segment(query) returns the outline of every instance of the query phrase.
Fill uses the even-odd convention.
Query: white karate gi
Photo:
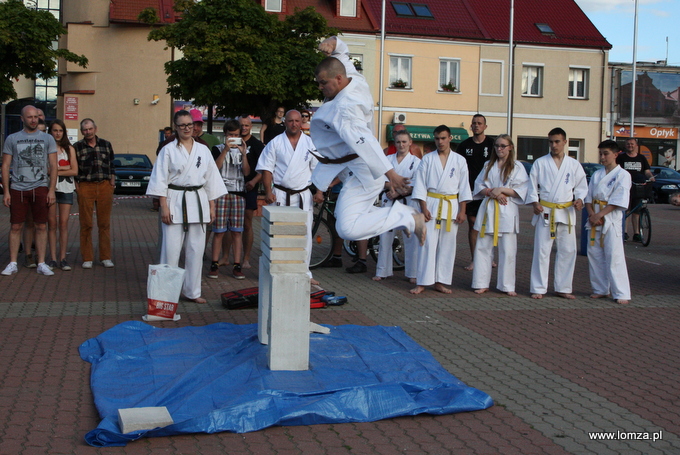
[[[309,187],[311,183],[311,175],[318,162],[312,153],[316,151],[314,144],[309,136],[302,133],[294,150],[288,137],[285,133],[277,136],[268,143],[261,154],[256,168],[256,172],[268,171],[272,173],[274,184],[293,190],[297,190]],[[311,257],[312,241],[311,231],[313,220],[313,196],[310,190],[306,190],[300,193],[290,195],[290,207],[300,207],[307,212],[307,266]],[[270,205],[286,206],[287,192],[274,187],[272,191],[276,198],[276,202]],[[310,278],[312,273],[308,272]]]
[[[393,251],[392,246],[397,229],[384,232],[380,236],[380,245],[376,269],[376,276],[383,277],[393,276]],[[405,265],[405,276],[409,278],[415,278],[417,271],[417,259],[419,242],[415,235],[407,236],[402,233],[402,239],[404,251]],[[387,157],[391,164],[399,175],[411,179],[412,186],[414,176],[420,164],[420,159],[409,153],[402,159],[401,163],[398,163],[396,153]],[[382,199],[382,207],[388,207],[394,204],[405,204],[413,207],[411,195],[405,198],[397,201],[390,200],[385,194]]]
[[[607,174],[604,168],[597,171],[591,176],[588,194],[584,202],[592,204],[594,200],[606,202],[606,205],[613,205],[617,208],[604,216],[604,225],[596,227],[596,233],[593,246],[590,241],[591,226],[589,220],[586,224],[589,241],[587,251],[591,284],[594,294],[605,295],[611,294],[614,299],[630,300],[631,296],[630,286],[625,257],[622,234],[622,221],[629,202],[629,193],[631,185],[631,178],[630,173],[617,166]],[[599,212],[604,207],[593,203],[594,212]]]
[[[555,239],[550,235],[550,220],[551,208],[543,206],[544,212],[533,216],[532,223],[535,227],[534,247],[531,274],[530,293],[535,294],[543,294],[547,293],[550,258],[553,242],[556,238],[557,249],[554,273],[554,288],[555,292],[568,294],[572,292],[572,283],[577,251],[576,242],[576,212],[573,205],[567,208],[555,209],[554,219],[556,228]],[[579,199],[584,200],[588,190],[586,176],[580,163],[569,156],[565,156],[558,170],[552,155],[548,154],[537,159],[531,168],[529,193],[527,197],[527,205],[541,200],[551,203],[569,203]]]
[[[163,237],[160,263],[178,266],[180,256],[183,245],[185,252],[185,275],[182,292],[189,300],[201,297],[201,281],[203,257],[205,246],[205,225],[210,222],[210,210],[209,203],[228,192],[210,151],[207,147],[195,141],[190,154],[178,141],[173,141],[161,149],[153,169],[146,194],[159,197],[166,197],[173,224],[162,224]],[[184,233],[182,203],[184,196],[186,200],[188,231]],[[203,186],[195,191],[186,191],[170,189],[170,184],[184,187]],[[199,205],[202,212],[202,220],[199,211]]]
[[[342,239],[357,240],[367,239],[392,229],[405,227],[412,232],[415,228],[414,210],[400,203],[389,207],[374,207],[374,202],[384,186],[384,174],[392,168],[372,130],[374,104],[369,87],[364,77],[355,70],[349,59],[348,47],[338,38],[333,57],[338,58],[345,66],[352,81],[331,100],[326,100],[313,117],[310,128],[311,136],[320,154],[331,159],[338,159],[353,153],[359,154],[358,158],[342,164],[318,164],[311,178],[318,189],[325,191],[337,175],[344,184],[337,201],[335,211],[337,232]]]
[[[519,213],[518,206],[523,205],[528,191],[529,179],[523,165],[517,161],[507,181],[503,181],[502,170],[497,163],[488,171],[488,177],[486,171],[489,165],[487,160],[482,171],[478,176],[473,191],[475,199],[482,199],[485,189],[502,187],[514,189],[519,197],[507,197],[507,205],[498,204],[499,213],[497,237],[498,241],[499,261],[496,288],[503,292],[514,292],[517,248],[517,235],[519,231]],[[492,272],[493,248],[496,218],[495,213],[496,198],[484,197],[473,228],[479,232],[474,253],[474,263],[472,289],[488,289]],[[480,236],[484,225],[484,237]]]
[[[450,150],[446,163],[446,167],[442,167],[438,152],[434,151],[424,156],[416,173],[412,199],[426,201],[427,207],[433,218],[426,223],[427,235],[426,242],[420,249],[418,256],[417,285],[422,286],[428,286],[436,283],[451,284],[456,252],[456,238],[458,226],[455,222],[459,209],[459,203],[472,200],[467,164],[462,156]],[[458,199],[450,200],[451,211],[447,201],[426,195],[429,191],[443,195],[458,195]],[[436,220],[440,203],[442,208],[440,229],[436,228]],[[451,219],[450,229],[447,233],[447,219]]]

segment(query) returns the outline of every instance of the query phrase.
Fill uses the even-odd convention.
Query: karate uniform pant
[[[571,233],[569,233],[569,226],[562,223],[556,223],[556,238],[550,238],[550,227],[540,219],[535,226],[534,247],[531,274],[530,293],[535,294],[547,294],[550,258],[553,242],[556,241],[557,250],[554,269],[554,291],[560,293],[571,293],[577,250],[575,231],[575,226],[571,226]]]
[[[290,207],[299,208],[300,204],[300,198],[302,198],[303,206],[303,210],[307,212],[307,218],[306,222],[307,232],[307,244],[306,248],[307,254],[307,258],[306,262],[308,270],[307,274],[311,279],[313,274],[309,270],[309,264],[311,259],[312,245],[312,233],[311,233],[313,222],[313,203],[311,191],[304,191],[304,192],[296,194],[290,196]],[[277,206],[286,206],[286,198],[287,194],[283,191],[276,188],[271,189],[276,197],[276,202],[270,205]]]
[[[184,233],[182,224],[162,224],[163,238],[160,263],[178,267],[181,252],[184,248],[185,256],[185,273],[182,291],[183,295],[189,299],[195,299],[201,296],[201,285],[203,258],[206,236],[205,225],[198,223],[190,223],[187,232]]]
[[[497,289],[503,292],[515,292],[515,279],[517,244],[517,233],[502,233],[498,238],[498,249],[499,259],[496,285]],[[478,236],[474,253],[474,262],[472,286],[473,289],[488,289],[491,280],[493,256],[493,233],[486,233],[484,237]]]
[[[362,240],[376,236],[393,229],[406,228],[413,233],[415,228],[414,209],[403,204],[394,204],[390,207],[374,207],[374,202],[384,187],[384,179],[377,179],[365,187],[355,175],[351,175],[343,183],[343,187],[338,198],[335,211],[336,223],[336,230],[340,238],[347,240]]]
[[[376,276],[383,277],[393,276],[393,246],[394,237],[402,230],[390,230],[380,235],[380,243],[376,271]],[[414,234],[409,238],[401,231],[402,246],[404,250],[405,270],[405,276],[408,278],[416,278],[417,268],[418,249],[419,245],[418,240]]]
[[[604,248],[600,247],[601,231],[596,232],[594,245],[588,244],[587,251],[591,284],[594,294],[605,295],[611,294],[614,299],[631,300],[631,293],[622,237],[618,236],[611,232],[604,236]]]
[[[442,219],[441,229],[436,229],[435,218],[426,223],[427,233],[426,243],[420,249],[418,255],[417,285],[422,286],[429,286],[437,283],[441,283],[447,285],[451,285],[456,252],[456,241],[458,226],[455,222],[451,222],[451,229],[448,233],[445,228],[446,222]]]

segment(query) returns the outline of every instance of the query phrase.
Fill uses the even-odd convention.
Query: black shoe
[[[342,258],[340,257],[331,257],[324,266],[326,267],[333,268],[341,268],[343,265]]]
[[[624,236],[624,241],[628,241],[629,239],[629,237],[627,233],[625,233]]]
[[[346,272],[354,274],[355,273],[364,273],[367,271],[367,267],[365,262],[360,260],[356,261],[353,266],[346,268]]]
[[[642,238],[641,238],[640,234],[634,234],[633,237],[633,241],[636,242],[642,242]]]
[[[218,262],[212,262],[210,268],[210,270],[207,276],[210,278],[214,279],[218,278],[218,268],[219,270]]]

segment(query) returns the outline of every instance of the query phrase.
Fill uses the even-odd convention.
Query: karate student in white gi
[[[617,164],[616,159],[620,149],[615,141],[607,140],[599,144],[600,163],[604,165],[604,169],[597,170],[591,177],[585,204],[589,216],[586,225],[589,235],[587,251],[591,284],[593,291],[591,298],[603,298],[609,295],[619,304],[628,304],[631,297],[630,286],[625,257],[622,234],[622,221],[629,202],[629,195],[631,184],[631,175]]]
[[[530,291],[533,299],[540,299],[547,291],[550,256],[553,243],[556,239],[557,249],[554,273],[554,289],[557,296],[569,299],[575,298],[572,294],[572,283],[577,251],[575,232],[576,228],[576,211],[583,209],[583,202],[588,190],[586,176],[580,163],[576,160],[566,155],[565,149],[568,143],[566,132],[560,128],[554,128],[548,135],[550,153],[537,159],[533,164],[530,174],[530,186],[526,204],[533,204],[534,214],[531,224],[535,226],[534,247],[531,274]]]
[[[297,207],[307,212],[307,266],[311,257],[312,241],[313,198],[311,190],[311,175],[318,162],[313,153],[315,149],[312,139],[301,131],[302,120],[300,112],[296,110],[289,110],[284,117],[285,130],[284,134],[277,135],[267,143],[258,161],[256,171],[262,175],[262,180],[265,190],[265,202],[270,205],[288,206]],[[317,190],[313,200],[323,203],[323,193]],[[312,284],[319,284],[312,278],[312,274],[308,271]]]
[[[173,116],[178,139],[170,142],[161,149],[153,169],[146,194],[159,197],[163,236],[160,263],[178,266],[181,250],[185,249],[185,274],[182,292],[187,299],[200,303],[207,302],[201,295],[201,281],[203,256],[205,248],[206,225],[212,222],[215,216],[215,200],[228,192],[208,147],[195,141],[192,137],[193,124],[191,115],[185,110],[180,110]]]
[[[413,183],[413,178],[420,164],[420,159],[410,153],[412,142],[411,134],[403,129],[392,134],[397,154],[389,155],[388,159],[398,174],[408,179]],[[378,281],[393,275],[393,241],[397,230],[390,230],[380,235],[380,244],[375,275],[372,280]],[[418,251],[419,245],[415,236],[407,237],[405,234],[402,238],[403,243],[405,264],[405,276],[415,284]],[[389,188],[390,184],[386,183],[386,188],[382,198],[383,207],[400,204],[412,205],[410,194],[400,195]]]
[[[363,76],[355,70],[350,60],[347,45],[333,36],[321,43],[319,49],[331,57],[324,59],[316,68],[316,79],[325,98],[324,104],[318,109],[312,120],[310,129],[312,138],[320,155],[320,163],[313,172],[312,181],[318,189],[325,191],[336,176],[344,183],[336,204],[336,229],[339,236],[347,240],[360,240],[369,238],[395,228],[404,228],[415,233],[422,243],[425,239],[424,218],[417,211],[402,204],[395,204],[391,207],[375,207],[373,203],[384,187],[384,175],[388,178],[392,189],[401,195],[407,191],[408,180],[398,175],[385,156],[379,143],[372,133],[374,103],[367,83]]]
[[[483,169],[477,177],[473,191],[475,199],[483,198],[474,227],[478,234],[478,238],[475,244],[472,287],[476,293],[481,294],[488,291],[491,277],[494,246],[498,247],[499,259],[496,289],[515,297],[515,277],[517,246],[517,235],[519,231],[519,204],[523,205],[528,191],[529,179],[523,165],[515,160],[515,149],[511,136],[503,134],[496,138],[490,160],[486,162]]]
[[[434,285],[435,290],[448,294],[453,291],[444,285],[451,285],[456,252],[456,240],[458,225],[466,221],[466,203],[472,199],[469,181],[467,164],[464,158],[451,150],[450,143],[452,139],[450,130],[446,125],[441,125],[434,130],[434,141],[438,150],[424,155],[416,174],[412,198],[418,202],[426,221],[427,236],[425,243],[421,248],[418,255],[417,286],[409,292],[416,294],[423,292],[426,286]]]

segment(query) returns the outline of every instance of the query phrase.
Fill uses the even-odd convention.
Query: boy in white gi
[[[629,202],[631,179],[630,173],[618,166],[616,160],[619,150],[618,144],[610,139],[599,144],[600,163],[604,165],[604,169],[597,170],[591,178],[585,204],[589,216],[586,225],[589,235],[589,241],[587,251],[591,284],[593,291],[591,298],[603,298],[609,295],[619,304],[628,304],[631,297],[630,287],[626,264],[622,235],[622,221]]]
[[[479,234],[475,245],[472,287],[476,293],[481,294],[488,291],[492,272],[493,248],[498,247],[499,259],[496,289],[515,297],[515,276],[517,245],[517,235],[519,231],[519,205],[524,203],[529,188],[529,179],[523,165],[515,160],[514,144],[510,135],[502,134],[497,137],[494,144],[494,150],[475,181],[474,196],[477,199],[484,197],[477,216],[474,228]]]
[[[310,137],[302,133],[301,127],[302,123],[300,111],[291,110],[286,113],[284,118],[285,130],[284,134],[277,135],[267,143],[258,161],[256,171],[261,174],[265,192],[265,202],[270,205],[288,206],[297,207],[307,212],[307,266],[311,257],[312,243],[313,203],[311,190],[311,175],[318,162],[312,152],[316,150]],[[323,194],[320,190],[313,198],[319,202],[323,202]],[[312,284],[319,284],[312,277],[311,272],[307,271]]]
[[[466,221],[466,203],[472,199],[469,181],[467,164],[464,158],[451,150],[450,145],[452,138],[450,130],[447,126],[441,125],[434,130],[434,140],[438,151],[425,154],[416,173],[412,198],[418,202],[426,221],[427,238],[418,255],[417,286],[409,292],[416,294],[423,292],[426,286],[434,285],[436,291],[448,294],[453,291],[445,286],[451,284],[456,252],[456,238],[458,225]]]
[[[553,243],[556,239],[557,247],[554,275],[554,288],[556,295],[569,299],[575,298],[571,293],[577,251],[575,234],[576,212],[583,208],[583,202],[588,190],[585,172],[578,161],[566,155],[565,148],[568,143],[566,133],[562,128],[554,128],[548,135],[550,153],[537,159],[531,168],[529,193],[527,197],[527,204],[533,204],[534,214],[531,224],[535,226],[534,247],[531,274],[530,291],[533,299],[540,299],[547,291],[550,256]]]
[[[388,159],[398,174],[408,179],[413,183],[413,178],[420,164],[420,159],[410,153],[412,142],[411,134],[404,129],[393,133],[394,142],[397,154],[389,155]],[[393,251],[392,247],[396,230],[390,230],[380,235],[380,245],[375,276],[373,280],[378,281],[393,275]],[[413,236],[408,237],[404,234],[403,242],[405,265],[405,276],[415,282],[417,265],[418,245],[417,239]],[[390,189],[386,182],[386,188],[382,200],[383,208],[400,203],[411,205],[411,195],[400,195]]]
[[[228,192],[209,149],[192,138],[193,121],[188,111],[180,110],[173,116],[178,139],[170,142],[161,149],[153,169],[146,194],[159,197],[163,236],[161,252],[161,263],[177,266],[183,246],[185,251],[185,274],[182,292],[187,299],[200,303],[207,302],[201,295],[201,282],[203,255],[205,248],[206,227],[215,217],[215,200]]]
[[[325,59],[316,67],[316,79],[325,98],[324,103],[313,116],[310,129],[312,138],[321,156],[317,156],[320,163],[314,171],[312,179],[318,189],[325,191],[336,176],[344,183],[336,204],[336,229],[339,236],[347,240],[360,240],[369,238],[395,228],[404,228],[415,233],[422,243],[425,238],[425,233],[423,216],[415,210],[402,204],[395,204],[391,207],[374,207],[373,203],[384,187],[384,179],[386,175],[393,190],[400,194],[405,194],[409,181],[397,174],[388,161],[372,131],[374,105],[369,86],[363,76],[357,72],[350,60],[347,45],[333,36],[321,43],[318,49],[331,56]]]

